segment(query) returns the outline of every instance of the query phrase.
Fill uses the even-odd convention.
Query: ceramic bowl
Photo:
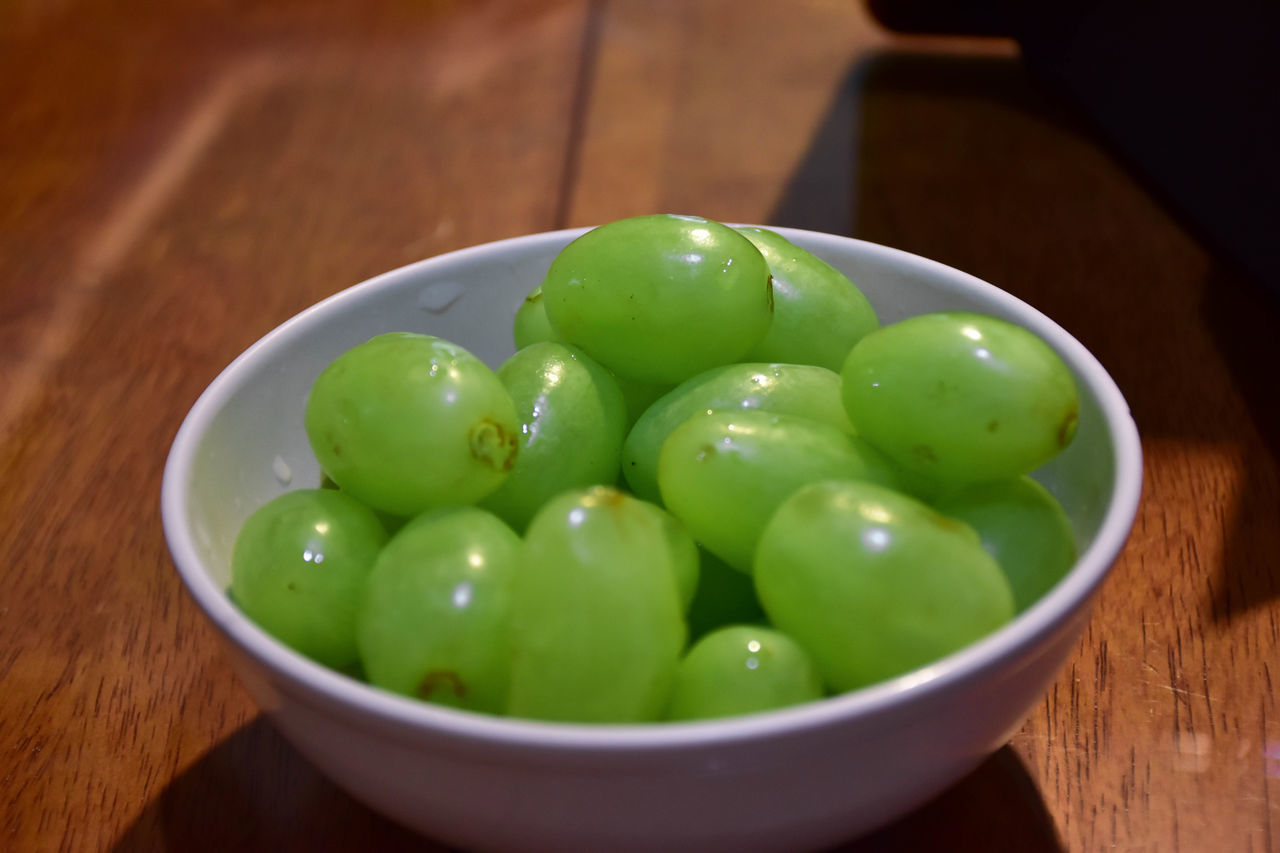
[[[512,352],[511,319],[524,296],[540,282],[554,254],[583,230],[544,233],[482,245],[409,265],[338,293],[287,321],[249,348],[219,375],[194,405],[172,444],[162,485],[164,531],[180,578],[221,637],[235,670],[255,700],[299,751],[352,796],[393,820],[445,843],[481,850],[794,850],[826,846],[871,830],[919,806],[976,767],[1014,733],[1054,681],[1081,635],[1097,590],[1124,543],[1138,507],[1142,469],[1138,434],[1120,391],[1093,355],[1051,319],[990,284],[925,258],[849,238],[781,228],[777,231],[845,272],[864,290],[884,323],[931,310],[974,310],[1003,317],[1036,332],[1060,354],[1079,381],[1081,410],[1077,437],[1070,447],[1036,475],[1063,503],[1078,539],[1081,557],[1066,577],[1043,599],[986,639],[922,669],[871,687],[792,709],[709,722],[614,726],[550,724],[461,712],[387,694],[315,664],[284,647],[251,623],[228,599],[229,556],[238,528],[251,511],[287,489],[317,485],[320,476],[303,431],[304,400],[318,371],[344,350],[384,331],[411,330],[442,336],[463,345],[495,367]]]

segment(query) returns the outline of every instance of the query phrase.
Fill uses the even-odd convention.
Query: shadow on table
[[[1063,850],[1056,828],[1039,792],[1014,750],[1007,745],[985,761],[979,768],[929,803],[906,817],[866,837],[837,848],[842,853],[887,853],[891,851],[944,850],[954,853],[1038,853]]]
[[[432,853],[449,849],[424,840],[366,808],[324,778],[277,731],[264,717],[260,717],[231,735],[181,773],[151,801],[114,847],[114,853],[150,853],[157,850],[192,851],[236,851],[240,853],[327,850],[376,850],[382,853]]]
[[[422,838],[379,816],[327,781],[288,743],[262,715],[221,742],[175,778],[149,804],[114,846],[113,853],[150,853],[155,850],[260,852],[370,849],[385,853],[433,853],[450,849]],[[867,837],[837,849],[851,853],[924,849],[994,853],[1036,853],[1061,850],[1050,816],[1017,755],[1006,746],[957,784],[918,811]]]
[[[1149,454],[1157,450],[1174,477],[1204,477],[1189,486],[1205,494],[1203,506],[1178,505],[1166,519],[1149,512],[1147,538],[1162,538],[1170,556],[1193,574],[1201,571],[1193,524],[1221,523],[1226,533],[1221,575],[1206,578],[1199,610],[1217,622],[1280,597],[1280,576],[1270,568],[1280,547],[1280,474],[1280,395],[1276,394],[1274,335],[1280,312],[1264,290],[1214,259],[1095,139],[1079,119],[1042,90],[1015,58],[918,55],[888,52],[853,67],[772,213],[772,224],[847,234],[931,257],[992,282],[1053,317],[1096,355],[1125,393]],[[1228,472],[1185,468],[1203,448],[1227,455]],[[1218,506],[1219,476],[1243,476],[1235,505]],[[1167,483],[1148,480],[1144,497],[1161,504]]]

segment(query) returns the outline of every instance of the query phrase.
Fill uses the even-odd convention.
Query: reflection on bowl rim
[[[383,273],[314,304],[267,333],[227,366],[203,392],[176,433],[164,470],[161,499],[164,532],[182,582],[205,613],[238,646],[274,671],[287,673],[315,694],[391,725],[438,732],[488,744],[543,748],[623,751],[712,745],[778,735],[889,711],[905,698],[942,692],[980,671],[1000,667],[1004,660],[1059,628],[1062,621],[1093,595],[1124,546],[1138,506],[1142,483],[1141,443],[1124,399],[1105,369],[1087,349],[1053,321],[1014,296],[972,276],[923,257],[849,237],[778,227],[771,229],[820,253],[823,244],[858,243],[860,252],[940,273],[1012,307],[1033,331],[1050,341],[1097,397],[1102,416],[1113,437],[1114,488],[1098,531],[1066,576],[1039,601],[994,633],[921,669],[867,687],[801,705],[772,711],[703,721],[626,724],[576,724],[519,719],[459,710],[389,693],[329,669],[287,648],[243,616],[203,567],[187,526],[187,495],[198,436],[229,398],[259,350],[292,335],[302,335],[314,314],[339,310],[342,302],[405,277],[416,277],[434,265],[464,261],[472,254],[487,254],[512,246],[556,245],[591,229],[575,228],[510,238],[453,251]]]

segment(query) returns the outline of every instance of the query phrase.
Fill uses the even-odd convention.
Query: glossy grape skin
[[[932,504],[939,512],[968,524],[976,530],[985,549],[993,556],[1004,572],[1012,589],[1016,609],[1020,612],[1035,603],[1065,576],[1076,560],[1077,550],[1071,525],[1061,505],[1042,485],[1029,477],[1022,477],[969,486],[943,496]]]
[[[813,254],[772,231],[757,227],[739,227],[738,231],[753,242],[767,262],[773,278],[774,317],[769,330],[744,356],[745,361],[776,362],[817,365],[839,372],[850,350],[862,337],[879,326],[875,311],[865,296],[848,277]]]
[[[564,343],[551,326],[546,314],[541,285],[527,296],[515,316],[513,338],[518,350],[539,342],[553,341]],[[628,429],[652,403],[673,388],[668,384],[654,384],[620,376],[612,371],[608,371],[621,391],[626,405]]]
[[[372,511],[350,496],[330,489],[307,489],[288,492],[263,505],[244,522],[232,550],[230,595],[235,603],[260,627],[290,647],[320,663],[336,669],[348,669],[357,662],[356,613],[365,580],[388,535]]]
[[[546,315],[545,304],[541,286],[537,286],[530,292],[515,313],[513,325],[513,341],[517,350],[521,350],[535,343],[559,340]]]
[[[767,618],[757,599],[752,576],[729,566],[705,548],[699,548],[700,562],[697,588],[687,612],[690,639],[695,641],[713,630],[735,624],[766,624]]]
[[[700,584],[702,558],[700,549],[681,521],[661,507],[648,502],[638,501],[638,506],[658,519],[663,542],[667,545],[682,611],[687,614]]]
[[[505,708],[509,678],[509,650],[508,629],[511,589],[520,543],[519,537],[497,517],[476,507],[452,507],[429,511],[413,519],[383,548],[369,575],[358,622],[357,639],[366,678],[376,686],[400,694],[460,708],[499,714]]]
[[[843,406],[840,375],[824,368],[809,365],[740,363],[711,369],[689,379],[653,403],[636,422],[626,437],[623,448],[623,473],[634,492],[644,499],[656,502],[662,500],[657,480],[659,452],[670,433],[694,415],[714,411],[759,410],[803,417],[822,422],[851,433],[853,428]]]
[[[522,547],[520,569],[515,576],[511,630],[512,675],[508,714],[523,718],[600,723],[642,722],[658,719],[664,710],[675,669],[687,636],[671,557],[659,519],[634,498],[608,487],[598,487],[553,498],[531,522]]]
[[[698,217],[663,214],[625,219],[596,228],[573,241],[554,258],[542,286],[548,319],[558,336],[576,345],[620,376],[659,385],[672,385],[711,367],[736,361],[768,330],[772,312],[770,274],[764,259],[747,238],[724,225]]]
[[[654,403],[673,390],[673,386],[664,384],[659,385],[626,378],[612,373],[622,393],[626,404],[628,432]]]
[[[982,548],[973,530],[900,493],[867,482],[825,481],[802,488],[781,505],[760,537],[755,566],[755,581],[759,598],[773,625],[796,639],[813,657],[829,688],[842,692],[871,684],[923,667],[983,637],[1009,621],[1014,613],[1013,595],[998,565]]]
[[[1075,433],[1079,397],[1070,371],[1056,354],[1033,333],[995,317],[961,312],[939,312],[910,318],[867,334],[851,351],[842,371],[844,403],[857,432],[907,469],[944,487],[1008,478],[1030,472],[1068,445]]]
[[[391,514],[374,509],[373,512],[386,531],[388,535],[394,535],[406,524],[409,519],[405,517]],[[339,486],[328,474],[321,472],[320,482],[317,488],[329,490],[340,490]]]
[[[809,655],[792,639],[779,631],[755,625],[722,627],[697,641],[682,660],[677,670],[667,715],[668,720],[697,720],[761,712],[820,699],[824,694],[821,678]]]
[[[492,370],[462,347],[433,336],[392,332],[374,338],[342,354],[323,371],[313,385],[306,405],[305,424],[310,444],[322,468],[345,491],[374,508],[394,515],[411,516],[435,506],[473,503],[498,488],[516,461],[519,422],[512,399]]]
[[[564,491],[591,485],[615,483],[619,474],[621,448],[627,424],[624,397],[610,374],[578,349],[557,342],[545,341],[523,348],[500,366],[496,374],[513,398],[521,424],[517,457],[511,472],[497,490],[481,500],[481,505],[496,513],[518,531],[523,531],[531,518],[548,499]]]
[[[868,479],[892,485],[893,475],[878,452],[839,429],[808,419],[753,410],[697,415],[672,432],[664,445],[659,460],[659,482],[665,506],[684,523],[697,542],[731,566],[746,573],[751,571],[756,543],[766,522],[786,497],[805,484],[831,478]]]

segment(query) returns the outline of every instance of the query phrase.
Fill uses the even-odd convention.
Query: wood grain
[[[185,410],[221,367],[256,338],[311,302],[377,272],[463,244],[552,228],[583,21],[578,4],[542,4],[510,14],[510,6],[444,6],[438,15],[384,32],[361,18],[334,22],[315,36],[256,23],[205,62],[154,136],[92,127],[114,151],[91,170],[100,187],[76,188],[78,199],[43,198],[60,176],[30,189],[20,227],[6,232],[4,257],[24,260],[4,291],[7,352],[0,548],[8,567],[0,626],[4,819],[0,847],[13,850],[238,848],[247,839],[264,849],[390,842],[403,834],[337,792],[260,724],[168,563],[159,524],[158,495],[164,455]],[[136,85],[166,103],[169,62],[183,64],[177,44]],[[50,21],[44,39],[97,37],[69,21]],[[160,122],[138,104],[139,119],[118,105],[103,123]],[[40,248],[41,222],[65,232],[66,246]],[[98,92],[90,86],[83,102],[64,105],[92,120]],[[118,48],[125,56],[141,46],[122,33]],[[82,207],[94,208],[72,227],[64,219]],[[94,152],[73,153],[74,168]],[[36,108],[20,101],[8,115]],[[201,22],[177,19],[175,31]]]
[[[273,731],[234,682],[213,636],[173,575],[159,527],[158,492],[165,451],[189,404],[227,362],[261,334],[319,297],[409,260],[492,239],[662,209],[841,232],[922,253],[985,278],[1043,309],[1094,351],[1124,390],[1144,438],[1146,486],[1136,526],[1071,662],[1011,744],[935,802],[847,850],[1280,850],[1280,413],[1275,378],[1276,305],[1200,245],[1082,126],[1027,77],[1007,42],[899,37],[881,30],[856,2],[739,0],[530,2],[132,3],[73,0],[0,5],[0,302],[0,756],[0,848],[8,850],[435,849],[363,808],[324,780]]]

